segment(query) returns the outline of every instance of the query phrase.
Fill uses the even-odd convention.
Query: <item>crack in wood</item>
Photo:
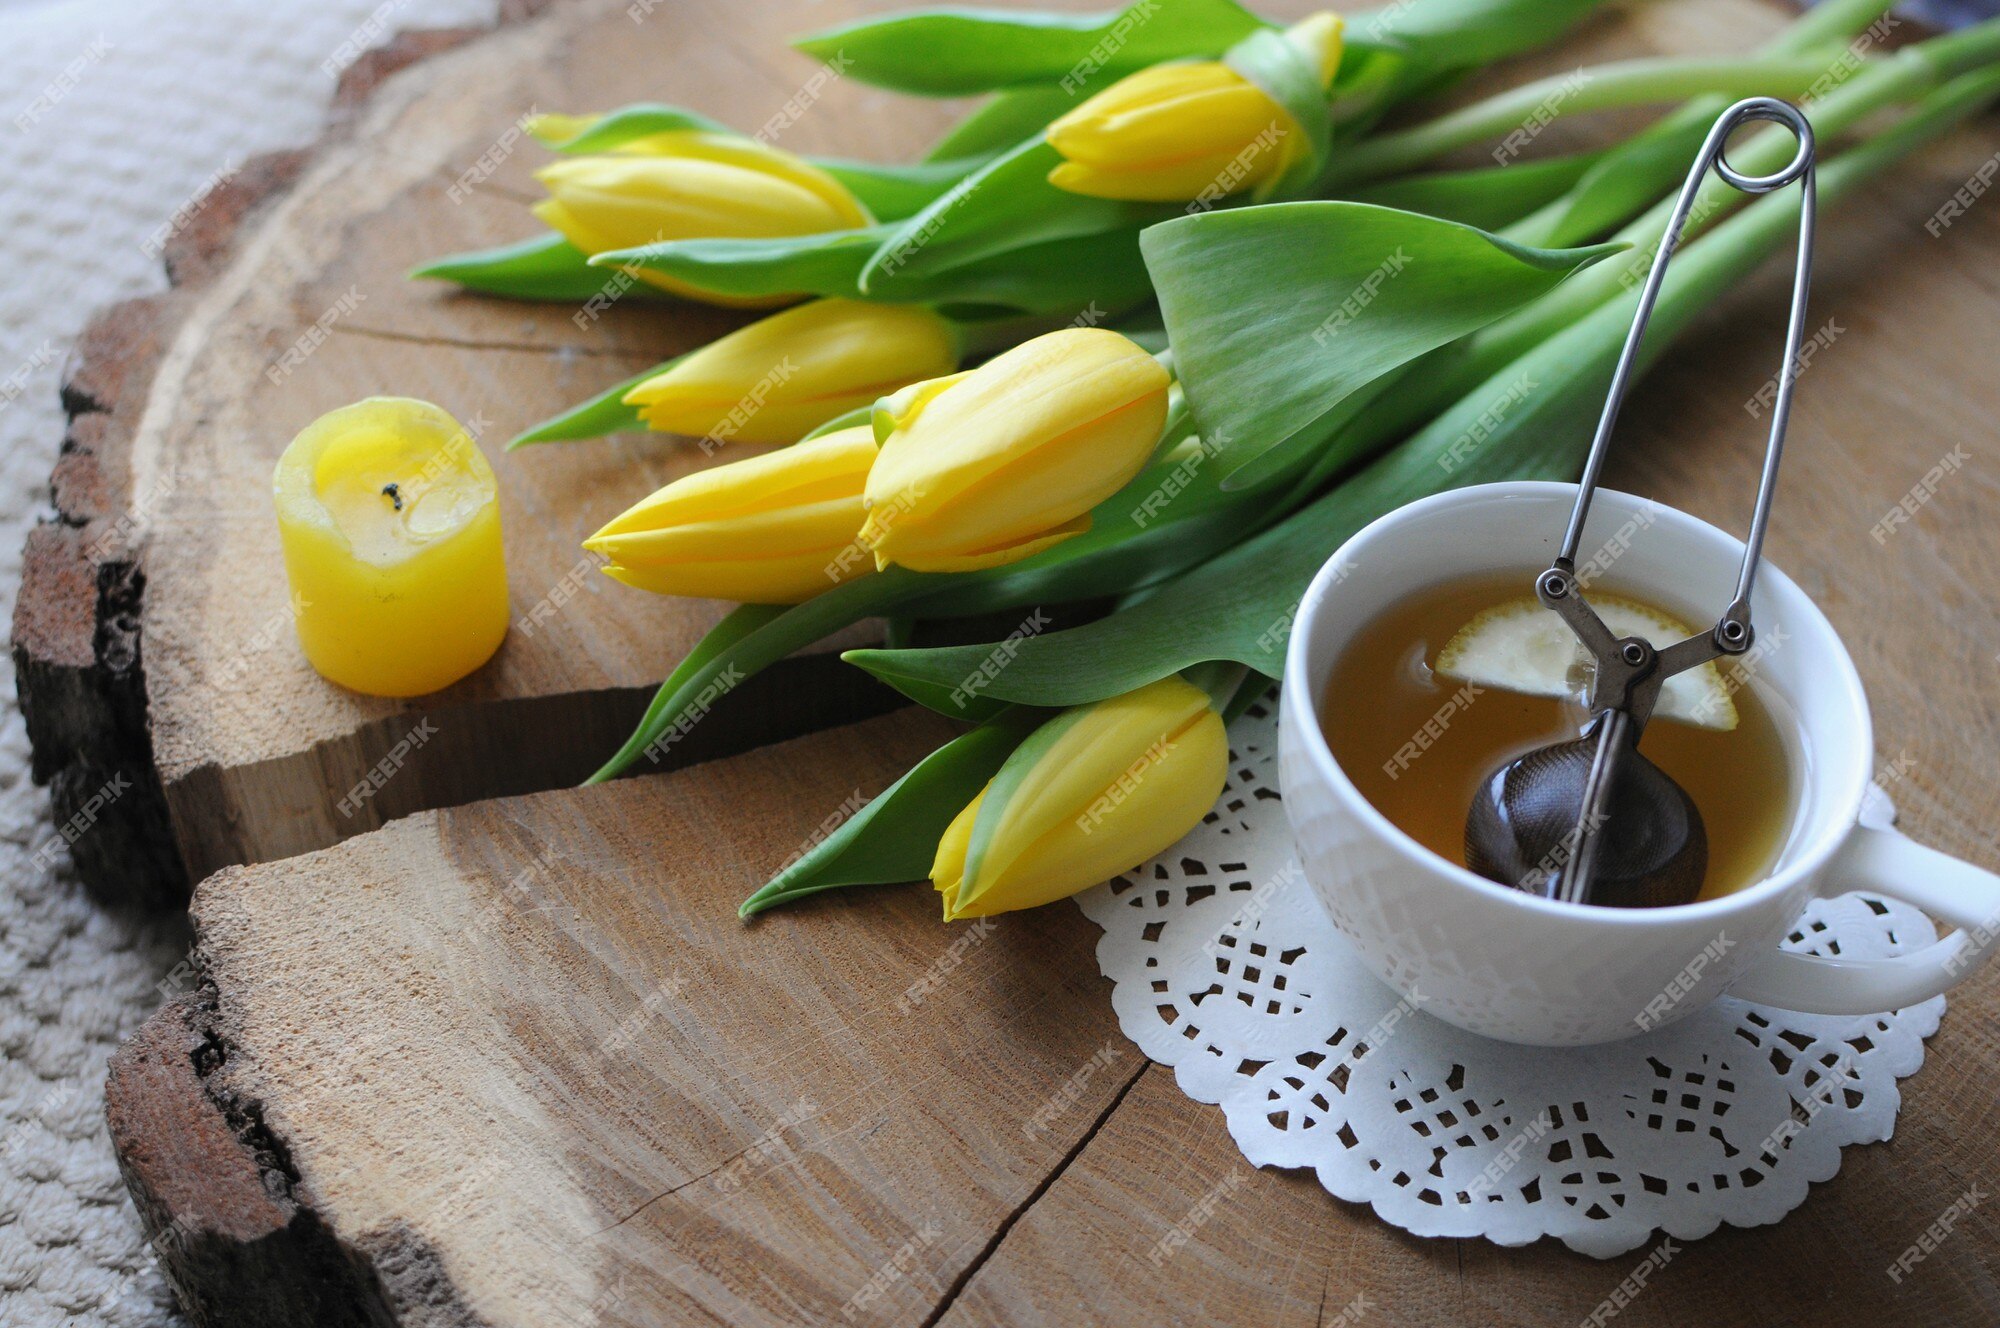
[[[624,1217],[590,1234],[594,1240],[625,1225],[658,1203],[694,1185],[715,1175],[760,1146],[760,1140],[754,1140],[709,1169],[661,1192],[646,1200]]]
[[[477,351],[497,351],[569,357],[601,358],[636,362],[656,359],[654,352],[603,347],[541,344],[530,342],[490,341],[473,338],[428,335],[343,323],[331,326],[331,332],[405,344]]]
[[[545,194],[527,191],[488,178],[473,182],[459,201],[479,195],[526,207],[542,201],[546,198]],[[449,186],[456,186],[460,180],[477,170],[477,166],[465,171],[456,170],[450,164],[440,163],[430,170],[431,175]]]
[[[1039,1202],[1097,1136],[1131,1091],[1152,1066],[1152,1062],[1142,1058],[1140,1066],[1051,1170],[1043,1176],[1026,1197],[1001,1221],[977,1255],[962,1269],[933,1310],[922,1322],[919,1328],[934,1328],[950,1310],[973,1278],[991,1259],[1020,1219]]]

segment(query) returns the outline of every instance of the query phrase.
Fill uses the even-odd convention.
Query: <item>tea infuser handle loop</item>
[[[1754,194],[1773,192],[1802,177],[1813,167],[1815,156],[1815,143],[1808,119],[1795,105],[1774,98],[1754,97],[1740,102],[1728,109],[1718,123],[1726,123],[1722,140],[1717,145],[1713,161],[1715,172],[1728,183],[1741,191]],[[1748,121],[1766,121],[1785,124],[1793,130],[1798,143],[1797,151],[1789,164],[1777,172],[1760,176],[1745,175],[1727,160],[1727,136]]]
[[[1573,574],[1587,516],[1618,417],[1631,383],[1638,352],[1670,264],[1709,169],[1746,194],[1767,194],[1795,181],[1801,182],[1800,237],[1784,360],[1780,367],[1770,435],[1742,563],[1732,600],[1711,633],[1722,654],[1740,654],[1749,648],[1754,637],[1750,619],[1750,601],[1769,518],[1805,332],[1816,221],[1815,142],[1810,122],[1797,107],[1775,98],[1756,97],[1737,102],[1721,115],[1709,132],[1683,186],[1640,295],[1634,319],[1621,352],[1579,484],[1575,505],[1553,570]],[[1753,120],[1785,124],[1797,139],[1798,149],[1788,166],[1770,175],[1752,176],[1739,171],[1726,160],[1727,139],[1738,127]]]

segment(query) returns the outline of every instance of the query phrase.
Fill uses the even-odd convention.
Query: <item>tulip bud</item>
[[[751,139],[699,131],[674,131],[646,136],[610,154],[572,157],[551,164],[536,175],[552,196],[534,206],[534,214],[588,255],[666,241],[705,238],[772,238],[850,229],[872,225],[872,216],[845,186],[810,162]],[[723,304],[783,303],[784,296],[747,301],[709,295],[674,278],[644,269],[632,269],[636,277],[673,293]]]
[[[1132,869],[1164,851],[1201,822],[1223,790],[1229,761],[1226,728],[1207,694],[1176,675],[1123,695],[1066,712],[1030,736],[1016,755],[1029,763],[1019,771],[1012,760],[954,820],[941,838],[931,873],[948,921],[1028,908],[1066,897]]]
[[[1290,113],[1269,95],[1221,60],[1157,64],[1126,77],[1051,123],[1047,140],[1065,160],[1050,172],[1049,182],[1072,193],[1110,199],[1182,203],[1213,193],[1217,198],[1280,177],[1305,148],[1305,136]],[[1341,59],[1343,22],[1337,14],[1320,13],[1295,25],[1284,34],[1317,68],[1322,88],[1330,84]]]
[[[1170,375],[1136,343],[1109,330],[1071,328],[1039,336],[966,373],[919,383],[877,404],[874,428],[883,448],[866,486],[868,517],[860,536],[883,568],[893,563],[918,571],[960,571],[1011,563],[1090,529],[1089,511],[1121,488],[1141,470],[1156,447],[1167,414]]]
[[[849,555],[862,514],[861,491],[877,450],[871,429],[859,425],[754,457],[700,471],[667,485],[593,534],[584,546],[611,559],[604,572],[621,582],[658,593],[766,604],[801,603],[841,582],[875,570],[866,558]]]
[[[926,307],[824,299],[774,314],[718,339],[634,387],[624,396],[653,430],[752,443],[789,443],[824,423],[916,382],[950,371],[957,366],[958,342],[951,324]]]

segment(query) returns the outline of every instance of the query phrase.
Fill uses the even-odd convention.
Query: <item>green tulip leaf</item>
[[[731,611],[702,637],[661,685],[635,733],[619,754],[621,759],[592,775],[587,784],[605,782],[643,757],[657,765],[663,753],[654,751],[655,744],[671,745],[673,733],[700,721],[711,705],[748,675],[735,664],[740,654],[753,650],[761,640],[768,650],[774,627],[796,612],[783,606],[744,604]],[[792,651],[785,649],[760,661],[761,668]]]
[[[769,238],[709,238],[669,241],[598,254],[591,260],[594,265],[648,270],[669,276],[710,293],[743,299],[788,294],[856,296],[860,272],[894,226],[884,224],[865,228]]]
[[[984,723],[1010,709],[1009,703],[983,697],[975,690],[968,690],[967,679],[961,679],[949,686],[912,682],[913,690],[905,693],[911,700],[937,713],[965,722]]]
[[[1507,166],[1408,175],[1364,186],[1346,194],[1351,201],[1419,213],[1491,231],[1501,231],[1562,198],[1584,179],[1604,154],[1584,153],[1520,162]],[[1509,232],[1507,237],[1519,243],[1530,243],[1523,236]]]
[[[507,451],[529,444],[590,439],[622,432],[646,431],[637,406],[625,405],[622,397],[640,383],[664,371],[684,357],[677,357],[646,370],[611,387],[578,405],[523,432],[507,444]]]
[[[861,289],[876,298],[897,299],[899,290],[948,268],[963,266],[1037,244],[1132,228],[1175,212],[1172,206],[1099,199],[1068,193],[1049,183],[1048,174],[1063,159],[1044,139],[1038,137],[993,160],[902,223],[883,241],[861,277]]]
[[[1224,489],[1253,488],[1305,475],[1311,478],[1300,481],[1302,493],[1316,492],[1324,480],[1373,455],[1406,431],[1380,428],[1381,409],[1409,396],[1429,396],[1412,377],[1421,373],[1429,357],[1419,358],[1389,371],[1359,389],[1303,429],[1229,470],[1222,480]],[[1389,417],[1400,423],[1408,418],[1404,412],[1392,411]],[[1456,342],[1434,353],[1443,355],[1464,342]],[[1432,400],[1433,408],[1451,400]]]
[[[477,292],[530,300],[583,303],[604,293],[608,275],[590,267],[587,257],[559,234],[549,233],[516,244],[448,256],[411,270],[410,277],[449,281]],[[631,294],[652,298],[636,290]]]
[[[953,97],[1035,84],[1057,84],[1067,91],[1095,90],[1118,77],[1169,59],[1217,56],[1265,23],[1232,0],[1138,0],[1123,10],[1084,15],[949,8],[905,12],[864,20],[798,39],[795,47],[865,82],[918,96]]]
[[[1150,298],[1151,285],[1135,229],[1126,228],[1035,243],[952,267],[886,289],[900,297],[960,306],[989,306],[1034,314],[1066,315],[1092,323],[1134,307]]]
[[[545,143],[551,150],[567,154],[602,153],[611,152],[635,140],[666,132],[697,131],[737,136],[729,127],[709,117],[679,107],[656,103],[640,103],[629,105],[599,117],[568,139]]]
[[[1125,229],[1028,245],[898,284],[890,291],[863,292],[859,282],[864,268],[893,227],[879,226],[855,230],[765,239],[708,239],[673,241],[599,254],[591,261],[600,266],[633,267],[658,272],[710,292],[741,298],[793,294],[856,299],[892,297],[899,301],[995,308],[1027,313],[1079,313],[1094,307],[1102,313],[1125,309],[1145,299],[1151,290],[1135,230]]]
[[[1225,472],[1248,463],[1341,406],[1350,395],[1425,352],[1465,335],[1543,295],[1577,270],[1617,249],[1618,245],[1557,251],[1528,249],[1458,223],[1360,203],[1313,201],[1193,215],[1157,225],[1142,234],[1142,244],[1175,352],[1177,371],[1205,434],[1225,448]]]
[[[1517,243],[1536,245],[1567,245],[1602,235],[1650,206],[1684,179],[1687,168],[1726,102],[1725,98],[1708,98],[1665,118],[1624,143],[1604,153],[1561,194],[1532,214],[1509,223],[1503,233]],[[1502,174],[1530,168],[1529,162],[1503,168]]]
[[[924,576],[893,566],[887,570],[845,581],[801,604],[785,606],[742,605],[708,633],[659,688],[631,737],[586,783],[597,784],[618,776],[643,758],[652,758],[656,744],[672,742],[674,733],[696,724],[721,695],[775,662],[865,618],[892,614],[926,584]]]
[[[870,424],[873,408],[871,404],[847,412],[823,423],[803,436],[799,441],[805,441],[824,436],[843,429]]]
[[[980,793],[1039,717],[1034,711],[1015,710],[946,743],[776,875],[738,908],[742,918],[830,889],[863,884],[886,884],[927,879],[939,841],[953,819]]]
[[[991,152],[946,160],[928,161],[905,165],[887,165],[826,158],[809,159],[848,188],[879,222],[901,221],[926,207],[966,176],[990,160]]]
[[[1561,36],[1606,0],[1394,0],[1381,9],[1351,16],[1344,34],[1350,50],[1396,52],[1424,70],[1446,70],[1478,67],[1540,47]]]

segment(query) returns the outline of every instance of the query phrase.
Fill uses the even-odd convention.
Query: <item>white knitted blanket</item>
[[[63,430],[56,391],[65,354],[91,311],[109,302],[164,287],[153,235],[208,182],[259,152],[313,140],[341,66],[401,28],[490,22],[494,0],[13,0],[0,0],[0,622],[11,621],[25,531],[47,511],[47,482]],[[27,744],[15,697],[10,652],[0,652],[0,1114],[0,1328],[175,1324],[165,1289],[116,1170],[102,1116],[105,1065],[112,1048],[159,1004],[158,981],[187,948],[184,924],[108,916],[86,904],[57,853],[37,853],[53,837],[46,795],[29,782]]]

